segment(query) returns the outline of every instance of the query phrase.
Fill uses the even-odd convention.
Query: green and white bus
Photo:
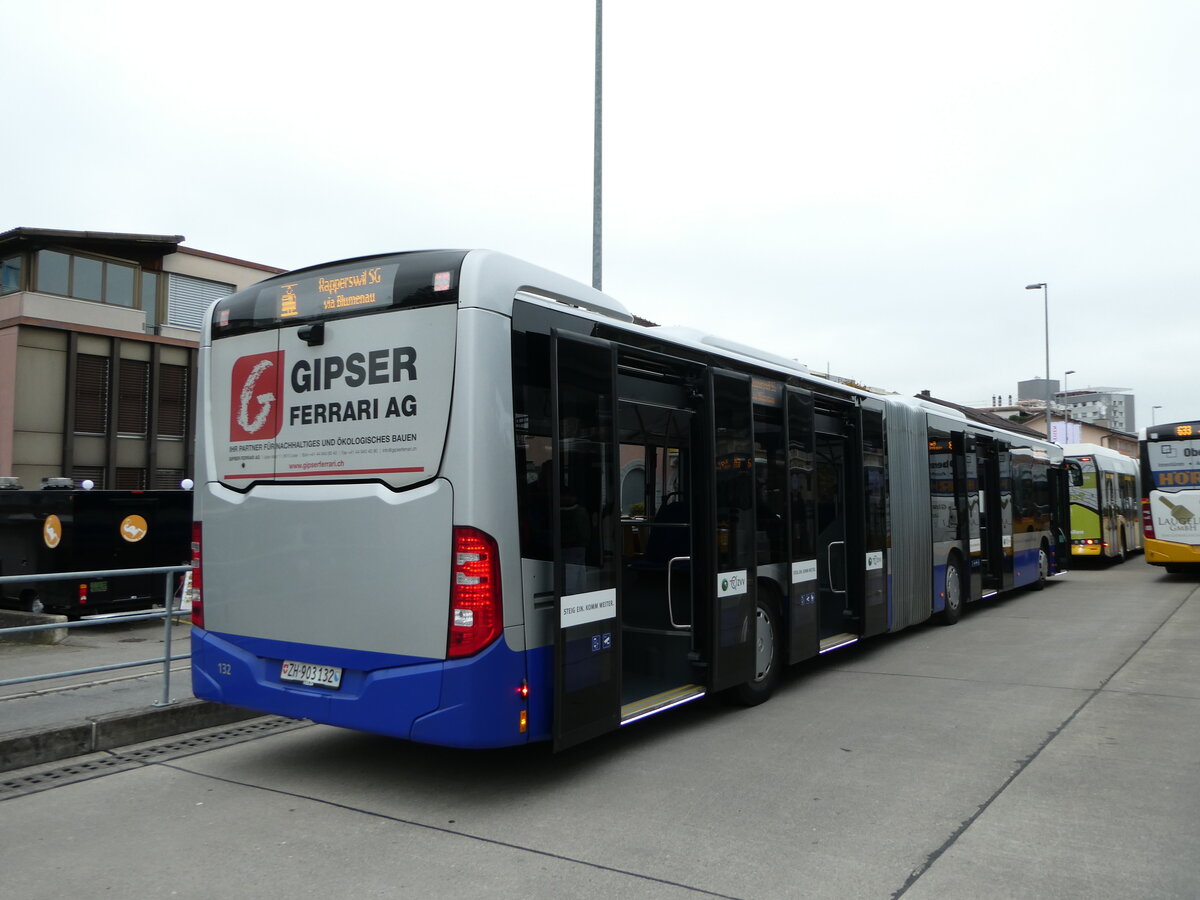
[[[1138,512],[1140,497],[1138,461],[1108,448],[1093,444],[1067,444],[1063,449],[1070,482],[1070,508],[1071,552],[1073,557],[1123,560],[1130,554],[1143,550],[1143,534]]]

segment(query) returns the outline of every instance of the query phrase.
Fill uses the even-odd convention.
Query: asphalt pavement
[[[0,893],[32,899],[68,896],[289,897],[586,897],[1043,898],[1062,900],[1194,899],[1200,891],[1200,579],[1165,575],[1136,557],[1123,565],[1072,572],[1040,592],[1023,591],[974,607],[954,627],[921,626],[798,666],[767,705],[741,710],[708,698],[554,756],[544,746],[498,751],[452,751],[269,717],[16,770],[0,777]]]

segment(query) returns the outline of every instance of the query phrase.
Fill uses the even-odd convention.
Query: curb
[[[25,612],[4,609],[0,611],[0,629],[52,624],[67,624],[68,616]],[[53,645],[61,643],[67,638],[68,630],[64,627],[41,631],[10,634],[0,634],[0,643]]]
[[[166,707],[154,707],[107,714],[47,728],[32,728],[0,735],[0,772],[7,771],[129,745],[195,730],[222,725],[262,716],[257,712],[191,698]]]

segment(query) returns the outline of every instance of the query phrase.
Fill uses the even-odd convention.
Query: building
[[[1073,390],[1057,393],[1055,403],[1073,420],[1105,427],[1121,432],[1135,432],[1135,397],[1129,388],[1097,387],[1080,390]]]
[[[1036,378],[1018,382],[1018,405],[1028,408],[1038,405],[1044,413],[1047,396],[1051,398],[1052,413],[1069,417],[1073,421],[1095,424],[1118,432],[1131,433],[1136,432],[1135,397],[1129,388],[1102,387],[1068,390],[1060,390],[1058,380]]]
[[[183,236],[131,234],[16,228],[0,234],[0,475],[15,475],[27,489],[39,486],[43,478],[67,476],[78,484],[87,478],[100,488],[135,489],[174,488],[193,472],[194,390],[199,329],[207,304],[283,270],[183,247]]]
[[[1136,433],[1112,427],[1098,416],[1078,415],[1076,410],[1085,411],[1096,407],[1073,406],[1062,401],[1077,395],[1093,395],[1095,388],[1084,391],[1056,392],[1056,400],[1051,407],[1052,439],[1059,444],[1078,443],[1091,443],[1106,447],[1133,458],[1138,458],[1138,438]],[[1035,396],[1047,382],[1041,379],[1020,384],[1035,386],[1014,403],[1010,394],[1006,405],[1002,396],[994,396],[992,406],[980,410],[1011,422],[1020,423],[1044,437],[1046,429],[1046,399]],[[1132,416],[1133,395],[1117,394],[1128,403],[1123,408]],[[1051,385],[1056,388],[1058,383],[1051,381]]]

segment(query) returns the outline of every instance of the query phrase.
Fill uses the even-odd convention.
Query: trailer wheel
[[[1047,547],[1044,542],[1039,549],[1038,562],[1038,573],[1036,581],[1030,586],[1034,590],[1043,590],[1046,584],[1049,576],[1049,556]]]
[[[940,623],[947,626],[955,624],[961,618],[963,601],[962,577],[959,565],[959,557],[953,553],[948,557],[945,569],[945,605],[940,614]]]
[[[731,689],[729,696],[739,705],[753,706],[763,703],[770,697],[778,683],[781,673],[783,655],[781,626],[782,620],[775,601],[763,589],[757,601],[755,635],[755,675],[750,681]]]

